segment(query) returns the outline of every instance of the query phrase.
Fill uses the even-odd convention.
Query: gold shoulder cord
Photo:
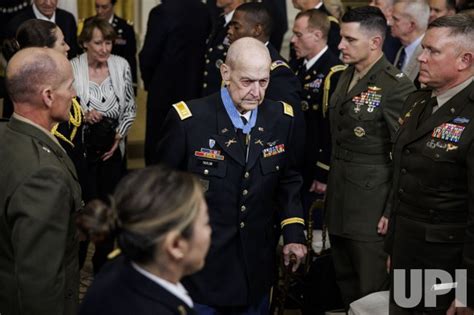
[[[53,135],[59,138],[74,147],[73,141],[77,133],[77,131],[82,122],[82,116],[81,107],[80,105],[74,97],[72,100],[72,104],[73,114],[69,113],[69,119],[68,123],[73,125],[73,128],[69,137],[69,139],[58,131],[57,130],[59,124],[57,124],[53,127],[51,131]]]
[[[344,65],[336,65],[330,69],[330,71],[324,81],[323,102],[323,115],[324,119],[326,117],[326,113],[328,109],[329,95],[329,93],[331,85],[331,78],[334,73],[345,70],[348,67]]]

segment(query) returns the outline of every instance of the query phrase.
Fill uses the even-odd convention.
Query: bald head
[[[49,48],[25,48],[16,53],[11,59],[8,64],[6,74],[6,85],[10,96],[14,103],[34,103],[39,96],[40,92],[44,87],[57,85],[62,79],[58,69],[63,69],[65,60],[67,62],[65,56]]]
[[[260,41],[256,39],[248,37],[244,37],[233,42],[228,51],[226,61],[221,67],[221,74],[234,104],[241,113],[254,109],[263,101],[266,89],[269,83],[271,60],[267,47]]]
[[[229,48],[225,62],[228,66],[232,67],[244,65],[245,66],[252,66],[263,67],[268,66],[268,69],[270,69],[271,59],[269,52],[266,46],[260,41],[256,39],[248,37],[244,37],[234,42]]]

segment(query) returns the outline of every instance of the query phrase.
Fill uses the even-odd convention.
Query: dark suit
[[[263,4],[268,10],[272,18],[273,25],[271,34],[270,38],[270,42],[275,48],[278,52],[281,50],[283,39],[285,34],[288,29],[288,21],[286,4],[286,0],[262,0]]]
[[[273,281],[275,262],[275,234],[274,223],[278,217],[283,226],[283,233],[286,243],[300,243],[304,241],[303,230],[302,219],[302,213],[299,198],[301,178],[294,166],[293,151],[290,140],[294,121],[288,105],[268,100],[264,101],[258,108],[258,114],[255,126],[250,133],[249,151],[247,162],[245,156],[244,145],[240,142],[233,125],[222,102],[220,92],[204,98],[187,102],[188,112],[193,116],[181,119],[175,110],[170,111],[164,127],[165,134],[159,146],[159,161],[179,169],[191,172],[199,177],[206,192],[205,196],[209,207],[210,223],[213,230],[210,249],[204,269],[184,281],[194,300],[198,303],[217,307],[222,306],[249,306],[259,302],[268,294]],[[204,154],[214,149],[215,156]]]
[[[39,314],[52,315],[75,314],[78,301],[79,278],[78,259],[78,244],[74,213],[82,206],[80,189],[74,165],[62,148],[44,132],[29,124],[12,117],[9,123],[0,124],[0,169],[0,284],[0,312],[5,315],[20,314]]]
[[[306,191],[309,187],[314,179],[323,183],[327,183],[330,162],[331,148],[331,142],[328,113],[324,98],[326,96],[326,103],[332,94],[337,84],[342,68],[331,72],[332,67],[343,63],[328,49],[316,62],[311,68],[307,70],[302,59],[297,68],[297,75],[303,87],[301,98],[302,100],[300,105],[303,112],[306,126],[305,137],[306,142],[304,155],[305,159],[303,175],[306,185]],[[330,73],[329,90],[325,90],[324,86],[327,78]]]
[[[206,49],[204,57],[204,67],[203,78],[201,88],[201,96],[207,96],[220,90],[222,82],[222,78],[220,72],[220,65],[225,62],[227,51],[229,44],[226,37],[229,23],[225,24],[225,19],[222,14],[214,23],[212,31],[206,41]]]
[[[390,63],[394,64],[397,54],[402,45],[399,39],[392,36],[391,33],[391,27],[389,26],[387,27],[386,36],[383,45],[383,51],[385,56]]]
[[[70,47],[68,54],[68,58],[71,59],[75,57],[79,53],[79,49],[77,41],[77,27],[76,22],[74,16],[70,13],[57,7],[55,14],[55,22],[63,32],[65,41]],[[17,30],[22,23],[28,20],[32,19],[36,19],[32,6],[29,6],[26,10],[15,16],[9,23],[7,29],[7,36],[10,38],[14,38]]]
[[[9,21],[14,17],[21,12],[26,9],[31,1],[21,0],[2,0],[0,6],[0,45],[2,45],[3,41],[7,36],[6,32]]]
[[[474,307],[474,226],[473,181],[474,157],[473,153],[474,133],[474,83],[471,83],[439,108],[435,113],[431,114],[432,108],[429,103],[432,91],[428,89],[423,89],[411,95],[407,100],[405,110],[399,121],[401,125],[394,147],[393,212],[386,248],[392,257],[392,268],[409,269],[442,269],[454,276],[454,269],[467,269],[467,290],[468,306]],[[437,308],[445,311],[454,298],[454,293],[437,297]],[[422,310],[422,304],[416,308]]]
[[[145,88],[148,92],[147,105],[147,121],[145,143],[145,164],[150,164],[154,158],[153,153],[159,140],[158,132],[162,125],[168,111],[173,103],[183,99],[188,100],[198,97],[200,92],[200,85],[202,81],[203,59],[205,48],[205,41],[210,29],[210,20],[208,11],[205,5],[198,0],[171,0],[157,6],[150,11],[146,36],[143,48],[139,55],[141,73]]]
[[[92,315],[112,314],[117,315],[128,315],[132,314],[141,315],[191,315],[195,313],[186,303],[170,292],[155,282],[141,274],[132,266],[130,261],[122,255],[105,265],[96,278],[89,289],[81,305],[79,314]]]
[[[381,236],[377,234],[377,225],[382,215],[389,216],[390,204],[387,200],[392,177],[392,165],[390,155],[393,137],[398,127],[397,119],[402,109],[403,103],[410,92],[414,91],[414,87],[410,80],[382,56],[369,71],[351,90],[347,91],[355,69],[352,65],[341,74],[337,87],[330,100],[329,113],[331,127],[332,147],[331,168],[328,181],[326,222],[330,235],[337,278],[346,307],[353,301],[367,294],[381,289],[386,279],[385,258]]]

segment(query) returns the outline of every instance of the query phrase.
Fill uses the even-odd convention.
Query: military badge
[[[253,143],[258,144],[262,146],[264,146],[264,142],[263,144],[262,140],[258,139]]]
[[[431,149],[435,149],[438,148],[446,151],[447,152],[455,150],[459,149],[458,148],[458,146],[451,143],[446,143],[442,141],[438,140],[437,142],[435,139],[430,139],[426,144],[427,147]]]
[[[360,112],[361,108],[363,105],[367,105],[367,111],[371,113],[376,108],[380,106],[381,102],[382,95],[378,92],[382,89],[376,86],[369,86],[367,91],[361,93],[360,95],[354,96],[352,100],[355,105],[354,108],[354,112],[356,113]]]
[[[224,156],[220,154],[220,151],[218,150],[212,150],[204,148],[200,148],[202,149],[199,151],[195,151],[194,155],[198,157],[199,157],[216,160],[224,160]]]
[[[302,111],[307,111],[309,109],[309,105],[307,101],[301,101],[301,107]]]
[[[264,159],[265,158],[270,157],[285,152],[285,148],[284,144],[278,144],[265,149],[262,151]]]
[[[466,124],[470,122],[470,119],[465,117],[457,117],[451,121],[453,122],[451,123],[460,124]]]
[[[231,139],[230,139],[226,142],[225,143],[226,146],[229,147],[233,144],[238,142],[235,140],[237,139],[233,138]]]
[[[358,125],[355,129],[354,127],[354,133],[357,137],[361,137],[365,136],[366,132],[365,132],[364,128],[363,128],[359,126]]]
[[[443,124],[437,127],[433,130],[432,137],[435,138],[450,141],[455,143],[459,142],[461,136],[466,126],[462,126],[450,123],[443,123]]]
[[[212,149],[215,145],[215,140],[213,139],[209,139],[209,148]]]

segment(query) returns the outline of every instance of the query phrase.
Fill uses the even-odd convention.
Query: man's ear
[[[223,63],[220,67],[220,69],[221,75],[226,86],[230,81],[230,76],[231,70],[229,66],[227,64]]]
[[[473,54],[470,52],[463,52],[460,57],[460,62],[458,68],[460,70],[470,69],[472,67],[473,63]]]
[[[371,50],[375,50],[382,46],[383,42],[382,36],[378,35],[376,35],[372,37],[370,41],[370,48]]]
[[[44,104],[49,108],[51,107],[53,102],[54,102],[54,95],[53,90],[51,86],[48,86],[42,89],[40,94],[41,96],[41,98]]]

